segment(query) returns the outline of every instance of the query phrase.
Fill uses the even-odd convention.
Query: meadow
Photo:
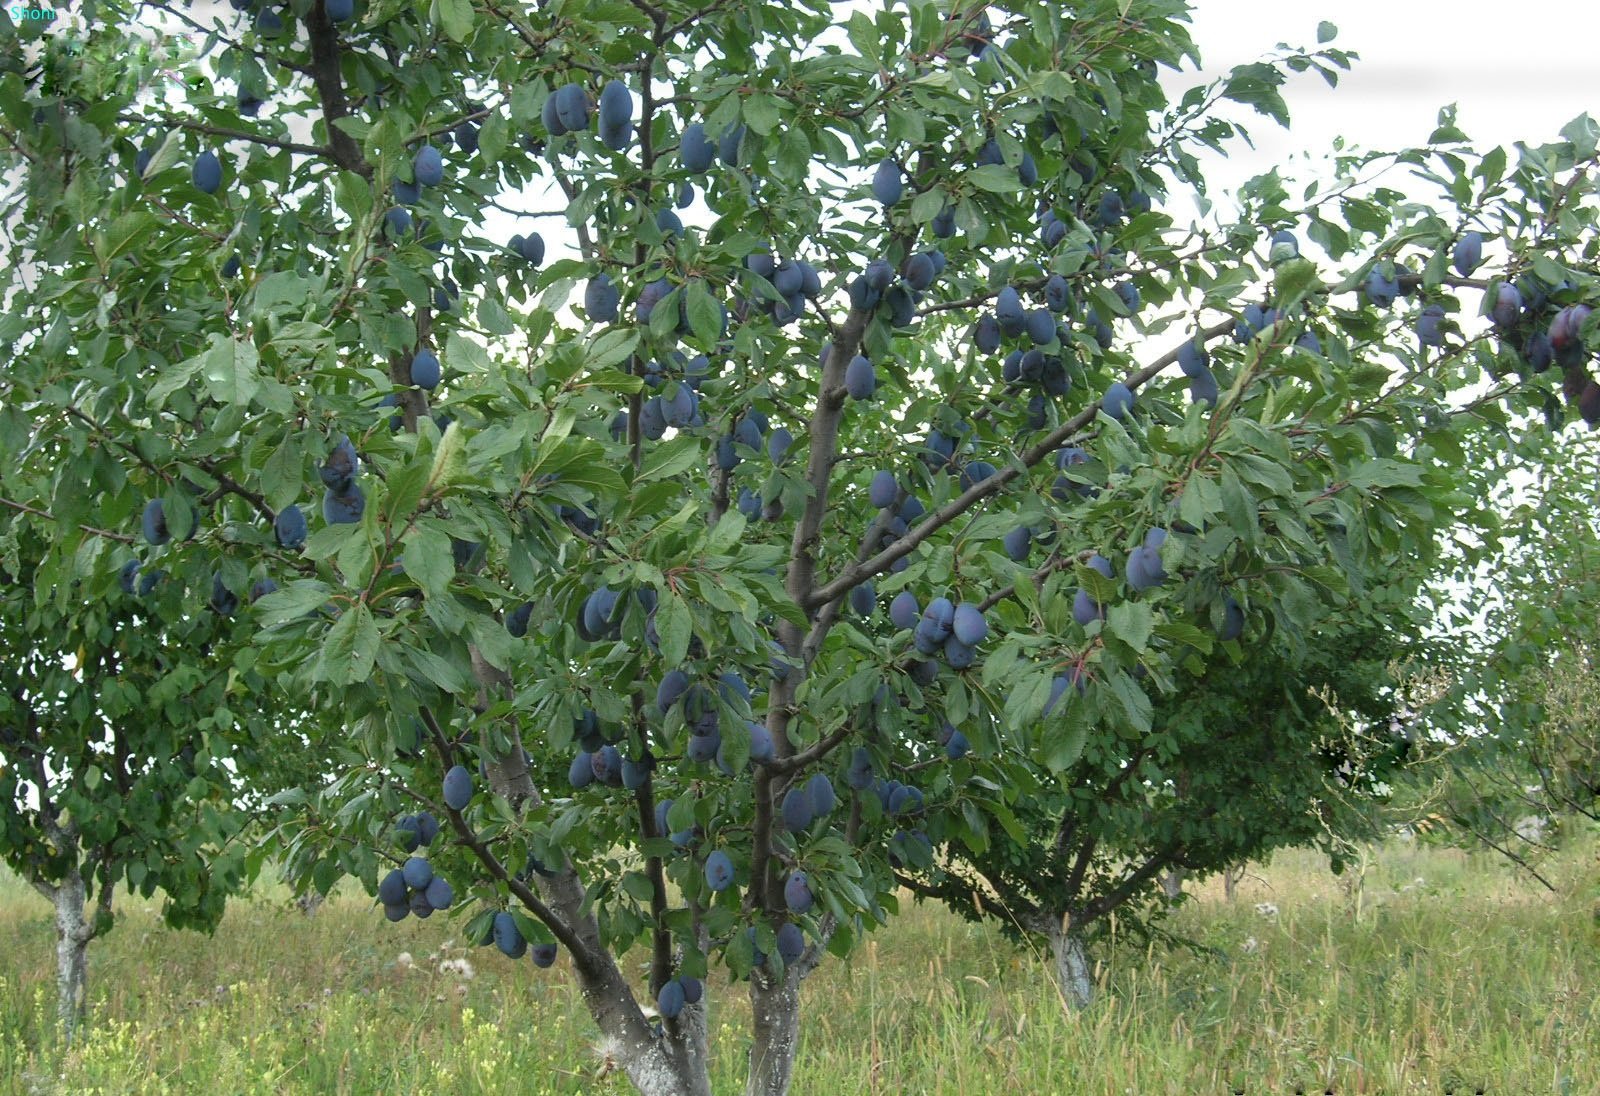
[[[1584,837],[1545,866],[1559,893],[1545,892],[1494,857],[1394,842],[1372,851],[1363,869],[1335,877],[1316,855],[1292,850],[1251,868],[1230,903],[1217,880],[1196,885],[1168,925],[1203,949],[1139,946],[1117,939],[1101,949],[1100,1000],[1088,1013],[1066,1016],[1046,975],[1045,957],[1011,947],[992,929],[919,905],[859,949],[849,965],[830,960],[807,984],[796,1094],[847,1094],[1544,1093],[1600,1093],[1600,922],[1596,922],[1600,842]],[[154,901],[122,900],[117,930],[91,948],[92,1031],[68,1050],[53,1038],[53,935],[48,906],[13,878],[0,877],[0,1091],[22,1093],[402,1094],[628,1092],[626,1081],[606,1063],[563,959],[549,972],[461,943],[462,922],[445,914],[392,926],[356,887],[340,888],[315,916],[302,916],[282,889],[267,888],[232,906],[215,938],[165,929]],[[738,1034],[746,1004],[737,988],[715,978],[710,986],[717,1092],[737,1092],[742,1079]]]

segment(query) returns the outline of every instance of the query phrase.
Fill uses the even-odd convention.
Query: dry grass
[[[1116,945],[1105,952],[1102,1002],[1084,1015],[1063,1015],[1039,957],[1011,949],[992,932],[930,907],[913,907],[889,930],[866,942],[849,965],[830,961],[808,984],[797,1094],[1192,1093],[1585,1093],[1600,1092],[1600,952],[1592,909],[1600,876],[1592,843],[1568,851],[1555,866],[1562,893],[1536,891],[1493,859],[1393,845],[1375,853],[1358,887],[1303,853],[1286,853],[1248,875],[1231,905],[1217,884],[1198,887],[1172,926],[1214,950],[1208,955]],[[549,973],[455,941],[460,923],[443,916],[390,926],[362,895],[338,894],[314,919],[301,917],[278,892],[235,905],[215,939],[164,930],[150,904],[125,902],[122,924],[92,952],[93,1034],[64,1054],[50,1037],[52,938],[46,905],[12,880],[0,884],[0,1091],[51,1093],[566,1093],[627,1090],[593,1050],[594,1034],[562,963]],[[716,1090],[738,1091],[740,1032],[747,1007],[735,986],[712,983]],[[465,958],[473,977],[439,964]]]

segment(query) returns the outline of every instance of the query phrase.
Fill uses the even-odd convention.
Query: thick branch
[[[1112,890],[1085,905],[1076,920],[1076,925],[1084,925],[1113,910],[1129,897],[1139,887],[1152,878],[1170,863],[1182,847],[1174,843],[1153,854]]]
[[[338,32],[326,15],[321,4],[312,5],[305,18],[312,56],[312,77],[318,92],[332,157],[340,167],[366,178],[371,178],[372,168],[366,162],[359,145],[336,123],[348,115],[348,105],[342,83]]]

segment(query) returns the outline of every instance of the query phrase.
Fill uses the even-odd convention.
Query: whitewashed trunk
[[[712,1096],[709,1075],[709,1051],[705,1009],[706,1003],[704,999],[698,1004],[686,1006],[675,1020],[664,1022],[667,1038],[667,1048],[683,1084],[681,1091],[687,1096]]]
[[[697,1055],[685,1052],[685,1044],[680,1040],[658,1038],[640,1010],[628,984],[601,943],[599,929],[591,914],[584,914],[585,891],[575,875],[569,869],[540,879],[539,886],[559,917],[576,930],[596,958],[592,966],[574,960],[573,967],[587,1009],[604,1037],[603,1050],[621,1067],[640,1096],[711,1096],[708,1059],[703,1051]]]
[[[58,1015],[64,1037],[69,1044],[87,1017],[87,946],[93,934],[93,927],[85,918],[85,886],[81,876],[75,869],[59,884],[52,888],[51,899],[54,905],[57,936]]]
[[[749,993],[752,1006],[752,1036],[745,1096],[786,1096],[791,1084],[798,1047],[799,1025],[799,970],[789,969],[780,981],[758,971],[752,975]]]
[[[1072,930],[1065,917],[1059,922],[1049,927],[1047,933],[1054,959],[1055,973],[1064,1007],[1070,1012],[1088,1008],[1094,1001],[1094,984],[1092,967],[1081,934]]]

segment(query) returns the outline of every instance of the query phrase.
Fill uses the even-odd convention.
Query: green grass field
[[[1171,924],[1217,954],[1117,946],[1104,952],[1101,1002],[1076,1018],[1063,1015],[1039,957],[1012,949],[994,933],[929,907],[915,907],[845,964],[830,960],[806,985],[801,1057],[794,1092],[822,1096],[856,1093],[1365,1093],[1600,1093],[1600,937],[1595,916],[1598,845],[1585,841],[1551,865],[1562,893],[1544,893],[1490,857],[1393,845],[1377,851],[1358,888],[1306,853],[1288,853],[1253,869],[1229,904],[1215,882],[1198,887]],[[627,1092],[601,1056],[564,962],[547,972],[459,942],[459,923],[444,915],[390,926],[362,894],[339,893],[313,918],[302,917],[279,892],[236,903],[214,939],[164,929],[152,903],[123,902],[118,929],[91,949],[92,1033],[65,1054],[52,1038],[53,942],[48,906],[13,879],[0,883],[0,1090],[21,1093],[535,1093]],[[716,1090],[738,1091],[741,1022],[747,1007],[737,987],[712,981]],[[443,960],[465,960],[473,974],[439,969]]]

